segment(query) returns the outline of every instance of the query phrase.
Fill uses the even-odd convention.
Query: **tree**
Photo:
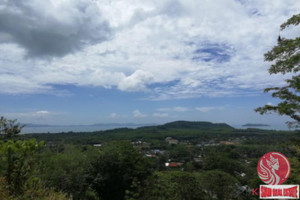
[[[87,175],[86,170],[90,165],[91,162],[95,159],[98,154],[98,149],[92,147],[88,147],[83,150],[81,148],[70,145],[66,145],[64,151],[59,153],[54,153],[49,150],[39,154],[39,158],[40,157],[36,172],[35,172],[37,176],[41,178],[47,187],[54,187],[57,191],[61,191],[71,196],[73,200],[86,199],[93,199],[89,197],[93,191],[89,191],[89,186],[86,181],[86,177]]]
[[[21,132],[21,129],[25,126],[23,125],[19,125],[21,124],[17,123],[17,120],[9,120],[5,118],[2,116],[0,119],[0,134],[5,136],[5,138],[10,139],[12,138]]]
[[[211,153],[207,155],[206,155],[203,160],[203,166],[204,170],[216,170],[218,169],[233,175],[237,172],[241,173],[243,169],[242,168],[236,159],[229,158],[225,153]]]
[[[254,110],[262,114],[270,112],[275,112],[281,115],[286,115],[293,119],[293,122],[286,122],[291,127],[299,127],[300,123],[300,74],[296,74],[300,71],[300,37],[296,37],[295,39],[291,39],[283,38],[279,36],[277,45],[273,47],[271,51],[267,52],[264,56],[265,56],[265,61],[274,62],[269,69],[269,74],[278,74],[295,73],[296,75],[286,80],[287,85],[282,87],[277,87],[267,88],[263,91],[268,92],[273,91],[272,96],[281,99],[281,102],[276,105],[265,105]],[[300,22],[300,14],[298,14],[293,16],[280,26],[282,31],[291,25],[297,26]]]
[[[236,196],[237,187],[239,184],[238,180],[234,178],[234,177],[227,173],[219,170],[213,170],[209,171],[205,171],[200,175],[200,179],[202,179],[202,189],[204,189],[209,195],[211,200],[212,199],[221,199],[225,200],[228,199],[232,199]]]
[[[25,185],[27,181],[31,176],[36,159],[35,160],[35,155],[40,148],[44,146],[44,142],[37,142],[36,139],[32,139],[23,141],[19,140],[15,141],[13,140],[9,140],[4,143],[0,142],[0,157],[2,161],[3,159],[6,166],[5,176],[8,188],[11,194],[15,195],[19,195],[23,193],[25,189]]]
[[[137,150],[133,148],[131,144],[126,142],[112,142],[108,144],[105,144],[99,156],[92,164],[91,168],[89,172],[88,182],[90,183],[91,187],[98,195],[101,199],[108,200],[117,200],[137,198],[139,194],[140,187],[143,185],[143,181],[151,174],[151,166],[148,160],[140,154]]]

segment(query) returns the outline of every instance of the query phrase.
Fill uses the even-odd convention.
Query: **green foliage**
[[[281,26],[281,30],[283,30],[287,27],[291,25],[298,25],[300,22],[300,14],[298,14],[291,17],[291,18],[286,21],[288,22],[283,23]]]
[[[270,112],[275,112],[281,115],[286,115],[290,117],[296,121],[288,122],[288,125],[298,127],[300,124],[300,117],[299,113],[300,109],[300,98],[299,94],[300,90],[300,76],[299,74],[286,80],[287,85],[282,87],[265,88],[265,92],[273,91],[272,93],[272,97],[278,98],[282,101],[275,106],[271,105],[267,105],[258,108],[254,111],[264,114]],[[275,74],[280,73],[284,74],[292,72],[292,73],[296,73],[300,71],[300,37],[293,39],[289,39],[278,37],[278,44],[270,51],[265,54],[265,60],[273,63],[269,69],[269,74]],[[300,14],[295,15],[281,25],[281,31],[291,25],[299,25],[300,21]]]
[[[175,147],[171,149],[169,153],[169,158],[176,161],[186,161],[190,160],[195,156],[196,152],[196,148],[194,147],[190,147],[186,145],[181,144],[177,144],[179,145],[173,146]]]
[[[57,192],[52,189],[46,189],[46,188],[40,180],[35,178],[32,179],[27,181],[25,186],[25,190],[22,194],[15,196],[17,195],[11,195],[11,194],[7,186],[7,183],[5,178],[4,177],[0,177],[0,199],[11,200],[62,200],[68,200],[68,199],[63,193]]]
[[[63,192],[68,194],[73,197],[74,200],[79,199],[85,199],[88,195],[92,200],[93,192],[88,190],[88,185],[86,182],[87,174],[87,170],[90,166],[90,164],[96,157],[99,152],[94,147],[86,148],[82,148],[76,147],[72,145],[66,145],[63,152],[57,153],[49,150],[42,153],[38,156],[40,157],[38,166],[35,172],[36,176],[40,177],[44,181],[47,186]]]
[[[199,174],[177,171],[168,171],[166,172],[155,172],[147,181],[147,183],[143,190],[143,196],[139,199],[148,200],[180,200],[184,199],[187,200],[199,200],[206,199],[207,196],[201,187],[201,184],[199,180]]]
[[[212,171],[207,171],[200,173],[190,173],[188,172],[176,171],[156,172],[148,179],[143,191],[143,196],[139,199],[148,200],[180,200],[184,199],[186,200],[219,199],[232,199],[236,197],[237,187],[239,183],[237,179],[225,172],[218,170],[214,170]]]
[[[300,162],[298,158],[294,157],[290,158],[289,157],[289,161],[291,166],[291,171],[290,175],[288,179],[284,184],[292,184],[299,183],[300,181]]]
[[[148,160],[135,150],[130,143],[122,142],[112,142],[104,146],[99,156],[92,164],[92,166],[89,172],[89,177],[88,179],[92,189],[97,192],[98,196],[102,199],[106,200],[120,200],[125,198],[125,194],[127,194],[127,198],[130,199],[132,194],[134,197],[138,196],[139,187],[142,186],[143,181],[151,172],[151,166]]]
[[[9,120],[5,118],[2,116],[0,119],[0,135],[2,135],[6,138],[10,139],[17,135],[21,132],[21,129],[25,126],[23,125],[21,126],[18,122],[17,124],[17,120]]]
[[[239,183],[234,177],[227,173],[219,170],[214,170],[210,171],[206,171],[204,172],[200,175],[200,179],[202,184],[202,188],[209,194],[211,200],[212,199],[220,199],[224,200],[228,199],[232,199],[235,197],[235,193],[237,189],[237,187]]]
[[[26,181],[28,180],[31,175],[35,161],[35,155],[38,150],[39,149],[44,146],[44,142],[37,142],[34,138],[26,141],[17,140],[19,141],[9,140],[5,143],[1,143],[0,148],[0,155],[2,160],[6,165],[6,170],[5,175],[9,190],[13,194],[18,195],[23,193]]]
[[[234,175],[235,172],[240,172],[243,170],[237,160],[235,159],[230,158],[223,153],[210,153],[204,157],[203,166],[204,170],[213,170],[218,169],[228,173]]]

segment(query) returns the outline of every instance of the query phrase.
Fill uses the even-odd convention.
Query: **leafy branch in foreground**
[[[281,115],[286,115],[293,119],[294,121],[286,123],[291,127],[299,127],[300,125],[300,74],[297,74],[300,70],[300,36],[293,39],[282,38],[279,36],[277,45],[273,47],[271,51],[267,52],[264,56],[265,57],[265,61],[274,62],[269,69],[269,74],[273,74],[282,73],[280,74],[292,73],[296,74],[296,75],[286,80],[287,85],[282,87],[278,87],[266,88],[264,92],[272,92],[272,97],[278,98],[282,101],[276,105],[266,105],[262,107],[256,108],[255,111],[261,114],[265,114],[271,112],[275,112]],[[300,14],[293,16],[280,26],[282,31],[291,25],[296,26],[300,24]]]
[[[0,135],[4,135],[5,138],[10,139],[17,135],[21,132],[22,128],[26,125],[19,125],[21,124],[17,123],[17,120],[11,120],[7,119],[2,116],[0,119]]]

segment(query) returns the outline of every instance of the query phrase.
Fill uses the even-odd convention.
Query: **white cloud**
[[[225,108],[222,107],[198,107],[194,108],[198,111],[203,112],[208,112],[214,110],[220,110]]]
[[[168,113],[155,113],[154,112],[153,117],[160,117],[158,118],[168,117],[169,116]]]
[[[131,75],[121,80],[118,85],[118,88],[123,91],[142,91],[146,89],[146,85],[152,81],[153,80],[153,76],[151,73],[140,70],[137,70]]]
[[[117,118],[118,116],[119,115],[115,113],[111,113],[109,116],[109,118]]]
[[[5,113],[5,116],[9,116],[10,118],[13,117],[11,118],[27,117],[33,117],[38,116],[36,117],[43,116],[59,114],[55,112],[51,112],[46,110],[38,110],[40,111],[27,112],[23,112],[9,113]]]
[[[125,118],[129,116],[126,115],[114,113],[111,113],[109,116],[109,118],[114,119],[121,118]]]
[[[45,110],[40,110],[42,111],[36,111],[35,114],[40,115],[45,115],[52,114],[50,112]]]
[[[263,88],[283,84],[285,79],[282,75],[274,76],[269,76],[267,69],[270,63],[264,63],[263,54],[275,44],[279,31],[279,25],[292,15],[300,12],[300,4],[292,0],[276,0],[271,2],[266,0],[242,1],[233,0],[199,1],[186,0],[170,1],[108,0],[88,2],[79,0],[58,2],[54,1],[41,2],[36,0],[27,0],[28,7],[17,6],[19,13],[14,14],[12,8],[6,5],[0,9],[0,16],[8,16],[0,21],[10,27],[17,19],[24,17],[18,24],[25,22],[16,28],[17,32],[0,29],[0,93],[11,94],[33,94],[40,93],[68,95],[68,91],[59,91],[55,85],[64,85],[87,86],[110,88],[117,88],[122,91],[147,91],[148,99],[157,100],[191,98],[202,96],[210,96],[217,97],[221,96],[254,95],[262,92]],[[31,33],[30,29],[42,36],[48,33],[59,37],[52,37],[54,46],[48,49],[38,43],[31,43],[26,41],[21,33]],[[60,46],[56,39],[69,38],[71,34],[76,36],[73,41],[66,39],[67,45]],[[290,36],[298,35],[297,30],[291,30]],[[44,55],[56,57],[48,59],[39,59]],[[39,19],[37,24],[29,20]],[[29,53],[36,58],[28,57]],[[30,13],[26,8],[32,8]],[[44,36],[39,41],[43,41]]]
[[[188,110],[188,108],[184,107],[174,107],[174,111],[181,112],[189,111]]]
[[[136,111],[133,111],[133,116],[136,118],[143,118],[147,117],[147,115],[142,113],[138,110],[134,110]]]
[[[49,121],[47,120],[52,120],[63,114],[62,112],[58,112],[45,110],[36,110],[36,111],[18,112],[14,112],[2,113],[3,115],[4,116],[9,119],[18,119],[19,122],[24,123],[46,123]]]

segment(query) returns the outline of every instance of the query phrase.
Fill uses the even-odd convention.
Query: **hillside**
[[[161,125],[161,127],[165,128],[186,129],[234,129],[234,128],[225,123],[215,123],[199,121],[176,121],[168,123]]]

